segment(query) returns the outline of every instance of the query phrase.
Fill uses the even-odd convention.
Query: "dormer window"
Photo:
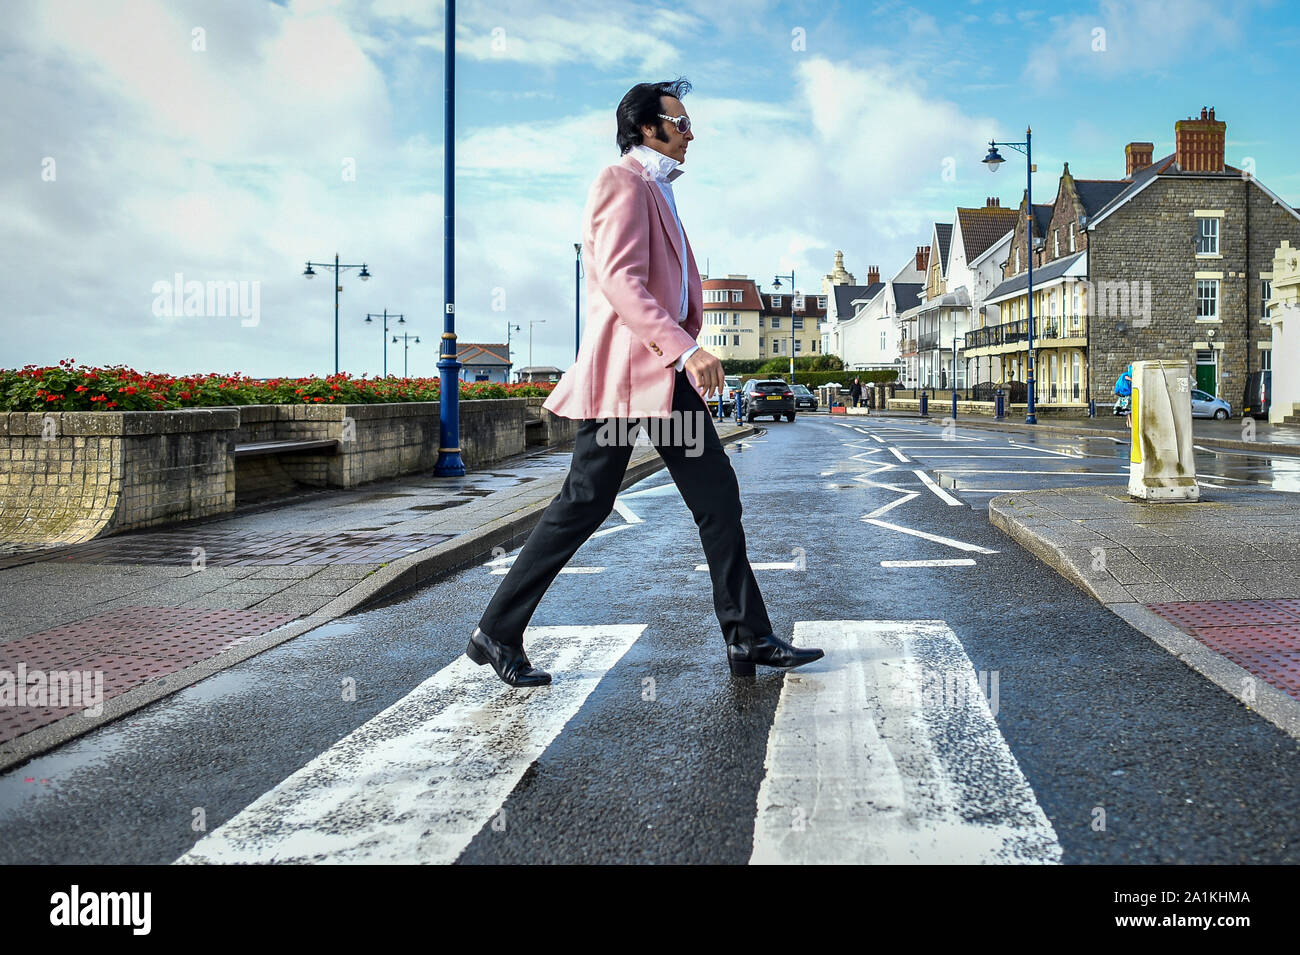
[[[771,295],[771,308],[780,308],[782,303],[782,296],[778,295]]]
[[[743,290],[732,290],[732,303],[738,303],[743,301]]]
[[[805,310],[804,296],[801,294],[796,294],[793,298],[792,308],[796,311],[801,311]]]

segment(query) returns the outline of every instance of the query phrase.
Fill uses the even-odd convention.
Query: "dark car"
[[[751,379],[746,381],[740,394],[740,412],[747,422],[752,422],[757,416],[770,415],[777,421],[783,414],[789,422],[794,422],[796,415],[794,393],[786,382],[780,379]]]
[[[1262,370],[1248,373],[1243,403],[1243,416],[1262,418],[1268,417],[1271,404],[1271,370]]]
[[[804,385],[796,383],[792,388],[794,396],[796,411],[801,410],[816,411],[819,406],[818,398]]]

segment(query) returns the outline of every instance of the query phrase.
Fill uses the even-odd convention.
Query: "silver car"
[[[1231,405],[1224,400],[1197,389],[1192,389],[1191,394],[1192,417],[1213,418],[1219,420],[1225,420],[1232,415]]]

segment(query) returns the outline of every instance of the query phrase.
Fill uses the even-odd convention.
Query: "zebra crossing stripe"
[[[594,688],[639,637],[646,625],[609,625],[530,627],[525,634],[529,658],[537,666],[555,673],[551,686],[528,689],[508,687],[497,678],[490,665],[480,667],[462,655],[202,839],[176,863],[451,863],[494,816],[526,771],[580,709]]]
[[[826,657],[786,674],[766,750],[765,775],[758,794],[751,864],[1060,863],[1062,853],[1057,837],[997,726],[989,701],[997,702],[995,674],[986,675],[986,692],[955,634],[941,621],[797,621],[793,643],[824,648]]]

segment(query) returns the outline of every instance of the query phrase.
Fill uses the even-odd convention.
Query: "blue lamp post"
[[[782,287],[781,278],[790,278],[791,312],[790,322],[791,326],[790,361],[790,382],[792,392],[795,382],[794,345],[795,341],[794,330],[794,313],[793,300],[796,288],[793,268],[791,273],[785,274],[778,273],[774,276],[773,287],[779,291]]]
[[[1025,142],[990,142],[989,152],[983,161],[993,173],[1006,160],[997,152],[997,146],[1007,146],[1026,155],[1027,177],[1026,201],[1027,221],[1027,297],[1028,319],[1027,407],[1026,424],[1036,424],[1035,401],[1034,359],[1033,274],[1033,230],[1032,175],[1031,130],[1027,127]]]
[[[444,140],[444,329],[441,339],[440,358],[437,365],[440,371],[440,444],[434,470],[435,476],[462,476],[466,473],[459,445],[459,372],[462,364],[458,361],[455,326],[454,270],[455,260],[454,237],[454,140],[455,19],[455,1],[447,0],[445,20],[444,55],[445,81]]]

